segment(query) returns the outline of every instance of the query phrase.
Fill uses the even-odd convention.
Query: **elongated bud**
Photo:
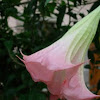
[[[93,39],[93,38],[96,33],[97,28],[99,20],[100,20],[100,5],[99,7],[95,9],[95,10],[80,21],[69,30],[61,39],[65,42],[66,42],[67,49],[66,52],[66,58],[68,62],[68,60],[71,61],[72,63],[76,63],[81,62],[82,58],[83,60],[84,55],[86,52],[90,44]]]

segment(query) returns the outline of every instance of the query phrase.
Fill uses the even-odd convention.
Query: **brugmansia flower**
[[[68,100],[90,100],[96,97],[100,97],[91,93],[86,87],[84,82],[83,73],[83,69],[82,65],[84,64],[84,57],[93,38],[96,32],[96,31],[100,17],[100,5],[99,7],[87,16],[80,21],[75,25],[60,39],[51,45],[46,48],[35,53],[31,55],[27,56],[23,54],[23,60],[21,59],[25,65],[32,78],[35,82],[43,82],[47,85],[48,89],[52,95],[50,96],[51,100],[56,100],[59,98],[64,98]]]

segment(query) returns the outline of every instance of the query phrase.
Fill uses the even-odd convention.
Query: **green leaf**
[[[18,100],[28,100],[28,98],[27,94],[22,94],[20,95]]]
[[[32,86],[34,83],[29,74],[26,70],[22,72],[21,77],[23,84],[27,85]]]
[[[65,13],[66,9],[66,5],[62,5],[58,8],[59,14],[57,16],[57,28],[60,28],[63,21],[63,20]]]
[[[16,93],[16,89],[13,87],[11,87],[5,90],[5,97],[7,97],[7,99],[4,100],[11,100],[13,99],[8,99],[9,96],[9,98],[13,98],[15,93]]]
[[[26,88],[26,86],[24,85],[19,85],[16,89],[17,92],[21,91],[21,90]]]
[[[28,99],[29,100],[47,100],[46,96],[44,96],[46,95],[36,89],[35,87],[34,89],[33,89],[29,92]]]
[[[4,44],[8,50],[11,50],[13,45],[13,42],[9,40],[7,41],[5,41]]]
[[[22,0],[1,0],[3,1],[10,4],[13,3],[11,4],[16,4],[20,2]]]
[[[15,78],[15,74],[10,74],[7,80],[7,81],[6,85],[10,84],[13,79]]]
[[[53,13],[54,10],[56,6],[56,3],[49,3],[47,6],[51,14],[52,13]]]
[[[46,6],[49,2],[51,0],[46,0],[45,5]]]

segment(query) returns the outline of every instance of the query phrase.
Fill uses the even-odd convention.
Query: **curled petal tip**
[[[100,98],[100,95],[96,95],[97,98]]]
[[[100,95],[94,95],[94,97],[90,98],[94,100],[97,99],[95,100],[100,99]]]
[[[84,62],[84,63],[88,63],[92,60],[90,59],[89,59]]]
[[[24,54],[23,54],[21,49],[19,50],[22,56],[24,56]]]
[[[17,55],[15,56],[24,63],[26,62]]]

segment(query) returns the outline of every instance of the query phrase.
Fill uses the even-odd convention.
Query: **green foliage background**
[[[77,8],[82,5],[83,6],[90,4],[92,3],[85,0],[29,0],[26,2],[21,2],[21,0],[1,0],[0,3],[0,100],[48,100],[46,99],[50,97],[48,92],[45,93],[41,91],[42,89],[47,87],[42,83],[37,83],[33,82],[29,74],[26,70],[23,64],[17,59],[15,55],[21,56],[19,49],[22,49],[24,52],[24,54],[30,54],[39,50],[49,45],[61,37],[71,26],[72,21],[71,18],[75,19],[76,20],[72,23],[75,24],[78,20],[77,16],[78,14],[81,18],[85,16],[82,12],[80,12],[74,13],[72,9]],[[7,21],[9,16],[11,16],[23,22],[25,24],[16,27],[23,27],[23,31],[18,34],[13,35],[13,31],[8,25],[8,21]],[[68,25],[62,25],[62,24],[65,14],[68,14],[70,19]],[[96,0],[93,4],[88,13],[95,9],[96,7],[100,5],[100,0]],[[100,43],[99,39],[100,35],[100,25],[99,25],[97,34],[94,40],[96,44]],[[52,19],[52,15],[55,15],[57,19],[56,22],[50,22],[46,20],[46,16]],[[19,12],[16,7],[18,7],[22,5],[23,7],[23,13]],[[98,49],[98,52],[100,49],[100,45],[96,45]],[[16,48],[16,52],[13,52],[15,48]],[[54,12],[55,9],[58,13]],[[65,10],[68,9],[68,11]]]

